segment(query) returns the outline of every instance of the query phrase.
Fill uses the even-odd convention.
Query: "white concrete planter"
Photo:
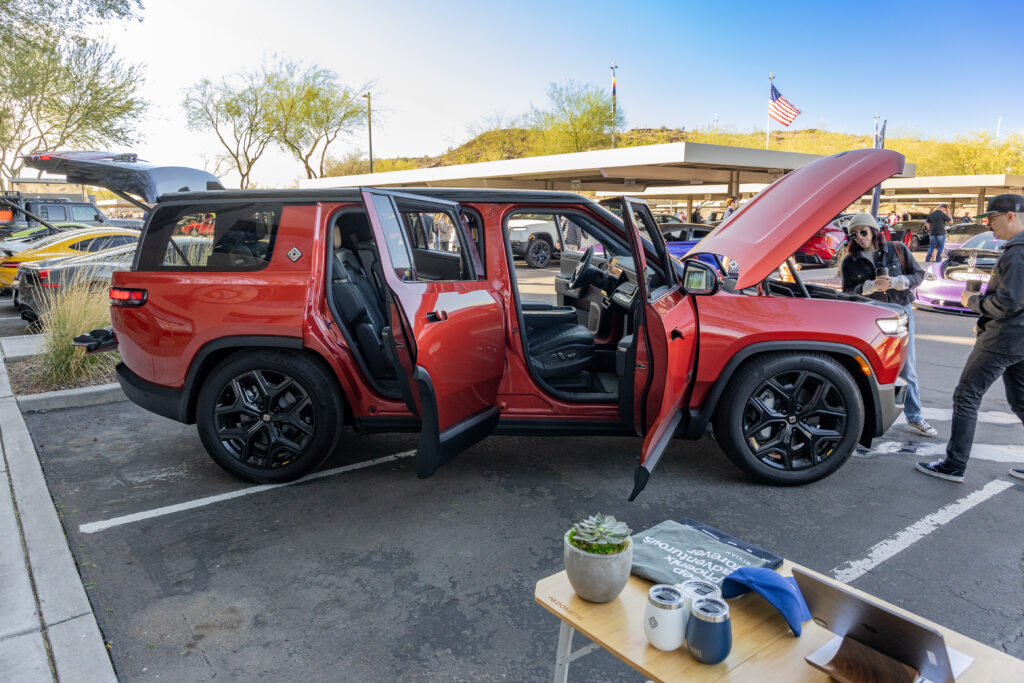
[[[628,541],[628,547],[622,552],[610,555],[588,553],[572,545],[569,540],[569,532],[565,533],[563,540],[565,566],[568,578],[574,590],[581,598],[594,603],[606,603],[616,598],[627,583],[631,569],[633,552],[632,541]]]

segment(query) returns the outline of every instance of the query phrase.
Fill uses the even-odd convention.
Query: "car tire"
[[[919,237],[913,234],[910,238],[908,248],[909,246],[910,251],[914,252],[919,250]]]
[[[550,263],[552,256],[552,246],[545,238],[535,238],[528,244],[524,257],[526,262],[530,267],[537,268],[544,268]]]
[[[260,350],[240,352],[228,358],[205,381],[197,398],[196,413],[198,433],[205,448],[214,461],[228,472],[244,480],[261,484],[288,482],[299,478],[317,469],[335,449],[343,426],[344,398],[336,384],[316,362],[302,355],[282,351]]]
[[[720,399],[713,424],[715,433],[725,454],[740,469],[755,480],[776,485],[802,485],[822,479],[837,470],[853,453],[863,429],[865,412],[861,392],[849,372],[833,359],[825,355],[812,353],[764,354],[748,361],[738,368]],[[803,402],[814,400],[810,407]]]

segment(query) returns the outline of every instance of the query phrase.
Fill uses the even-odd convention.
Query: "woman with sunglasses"
[[[908,334],[907,357],[900,374],[907,384],[904,412],[908,425],[922,435],[934,437],[938,432],[922,418],[920,393],[916,371],[915,326],[912,304],[914,297],[913,290],[923,282],[924,272],[904,243],[887,241],[879,230],[876,220],[869,214],[863,213],[855,216],[849,224],[850,242],[847,255],[841,263],[842,288],[844,292],[857,293],[879,301],[901,305],[908,316]]]

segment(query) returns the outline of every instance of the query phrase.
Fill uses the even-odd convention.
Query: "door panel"
[[[632,423],[636,432],[643,437],[640,464],[636,471],[631,501],[640,493],[684,416],[683,410],[692,380],[691,370],[695,360],[697,327],[695,312],[691,299],[676,282],[672,259],[668,255],[658,227],[644,201],[623,197],[622,217],[631,239],[638,276],[632,348],[626,357],[634,359],[632,396],[627,395],[633,405],[621,404],[620,409],[623,413],[632,412]],[[644,274],[652,260],[663,269],[667,291],[652,302],[647,279]],[[655,254],[646,254],[638,220],[645,224],[645,232],[653,243]]]
[[[384,190],[362,189],[362,195],[381,256],[381,263],[389,298],[390,327],[385,333],[399,375],[408,382],[406,401],[422,421],[416,464],[417,474],[426,478],[460,451],[485,437],[497,422],[496,396],[504,369],[505,318],[491,283],[482,277],[457,204]],[[416,266],[439,261],[414,258],[410,245],[414,243],[407,229],[409,215],[417,212],[444,213],[450,216],[461,240],[461,254],[472,260],[461,269],[456,265],[449,274],[473,279],[435,280],[437,272],[419,274]],[[434,254],[446,261],[459,258],[458,254]]]

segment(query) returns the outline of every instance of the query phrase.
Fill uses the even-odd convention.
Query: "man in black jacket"
[[[962,294],[963,305],[979,313],[978,334],[974,348],[966,364],[953,395],[953,415],[951,436],[947,446],[945,459],[929,463],[917,463],[916,468],[920,472],[952,481],[962,482],[973,441],[979,405],[985,392],[1002,375],[1010,408],[1024,424],[1024,221],[1024,196],[1004,193],[989,200],[986,214],[990,227],[998,239],[1006,240],[1003,253],[996,264],[984,295],[967,291]],[[1024,467],[1010,470],[1012,476],[1024,479]]]

